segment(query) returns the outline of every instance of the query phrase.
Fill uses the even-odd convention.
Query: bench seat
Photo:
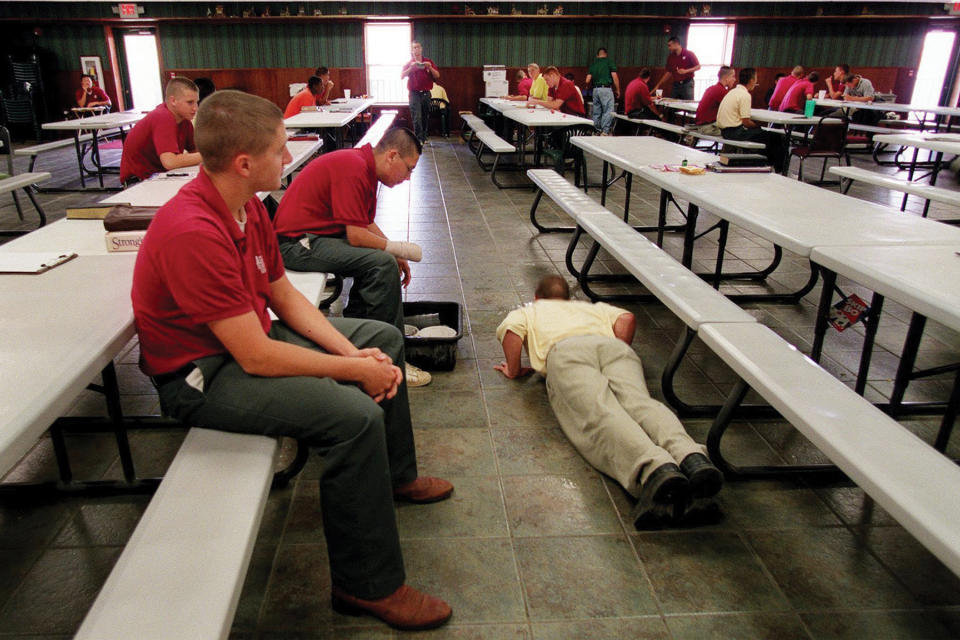
[[[48,172],[32,172],[30,173],[23,173],[0,179],[0,193],[6,193],[32,186],[50,179],[52,175]]]
[[[960,574],[960,502],[943,498],[955,494],[960,484],[960,467],[875,407],[762,324],[707,324],[700,328],[699,337],[715,353],[848,476],[956,574]]]
[[[840,177],[853,181],[858,181],[921,197],[926,200],[960,206],[960,191],[919,183],[882,174],[868,169],[846,166],[830,167],[829,172]]]
[[[136,638],[140,640],[226,638],[229,634],[273,476],[277,440],[263,436],[238,434],[194,428],[190,430],[148,507],[76,635],[77,640],[101,640],[105,638]]]
[[[490,129],[476,131],[476,138],[482,143],[484,147],[496,154],[505,153],[511,153],[516,151],[515,146],[499,137]]]
[[[361,139],[356,143],[355,148],[358,148],[368,144],[375,146],[389,129],[397,115],[397,111],[383,111]]]

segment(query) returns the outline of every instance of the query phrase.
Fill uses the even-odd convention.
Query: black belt
[[[687,79],[675,81],[675,84],[683,84],[694,81],[693,80],[693,78],[687,78]]]
[[[612,84],[601,84],[595,83],[593,84],[594,88],[608,88],[612,86]]]
[[[177,380],[181,380],[188,376],[197,366],[190,362],[179,369],[172,372],[150,376],[150,378],[156,388],[158,388],[170,382]]]
[[[412,93],[422,94],[426,94],[431,93],[431,90],[411,90]]]

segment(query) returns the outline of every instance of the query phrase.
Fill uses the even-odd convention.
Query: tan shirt
[[[751,104],[752,100],[751,95],[743,85],[737,85],[726,94],[719,105],[716,122],[717,125],[720,129],[741,126],[743,118],[750,118],[751,114]]]
[[[618,317],[629,312],[603,302],[593,304],[588,302],[550,299],[542,299],[525,305],[511,312],[497,328],[497,338],[501,343],[508,330],[514,333],[524,340],[532,368],[541,373],[545,373],[547,356],[554,345],[567,338],[575,336],[594,335],[614,337],[613,327]]]

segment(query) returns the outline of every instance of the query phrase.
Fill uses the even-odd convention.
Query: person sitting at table
[[[846,64],[841,64],[836,66],[831,76],[827,77],[825,81],[827,88],[827,97],[834,100],[841,99],[845,90],[844,79],[850,72],[850,67]]]
[[[324,81],[320,76],[314,75],[308,79],[307,86],[299,92],[289,101],[284,113],[284,118],[288,118],[300,113],[305,108],[316,108],[322,104],[321,100],[324,89]]]
[[[857,74],[849,73],[844,78],[845,89],[842,98],[845,102],[872,103],[876,101],[875,89],[871,81]],[[850,120],[857,124],[876,126],[883,117],[883,111],[871,109],[855,109],[850,116]]]
[[[335,83],[330,79],[330,71],[326,66],[320,65],[315,70],[314,74],[322,79],[322,90],[317,103],[322,106],[331,104],[330,96]]]
[[[394,128],[387,131],[375,148],[368,144],[358,149],[344,149],[325,154],[309,163],[285,191],[274,219],[281,255],[286,267],[293,270],[331,273],[354,278],[343,313],[344,317],[376,319],[391,324],[403,333],[402,287],[408,286],[412,278],[409,262],[421,260],[421,248],[414,243],[389,240],[375,222],[378,184],[393,187],[409,179],[422,153],[422,146],[413,131],[405,128]],[[430,374],[407,363],[406,377],[408,386],[422,386],[430,383]]]
[[[82,108],[105,107],[107,111],[112,106],[112,102],[109,96],[99,87],[94,83],[94,76],[84,73],[81,77],[81,85],[76,94],[76,102],[77,106]]]
[[[522,69],[519,69],[516,74],[517,86],[517,96],[523,96],[525,100],[529,95],[530,88],[533,82],[533,79],[527,75],[526,70]]]
[[[126,185],[146,179],[155,173],[199,164],[202,156],[196,150],[192,120],[198,109],[199,93],[196,84],[190,79],[177,76],[168,81],[165,90],[165,101],[159,105],[144,118],[138,122],[127,136],[123,146],[120,171],[120,182]]]
[[[527,67],[527,72],[531,81],[528,87],[527,93],[519,92],[518,95],[512,95],[504,96],[505,99],[516,101],[526,101],[530,98],[545,99],[549,96],[549,89],[537,63],[530,63]]]
[[[634,119],[662,119],[662,114],[657,108],[652,99],[648,84],[651,74],[649,68],[644,67],[639,72],[636,78],[630,81],[625,90],[624,105],[627,116]]]
[[[194,82],[198,88],[198,102],[202,103],[204,99],[216,91],[215,83],[209,78],[205,77],[195,78]]]
[[[772,96],[776,88],[776,84],[783,78],[789,74],[781,72],[777,72],[774,77],[774,84],[768,89],[763,101],[764,103],[769,105]]]
[[[716,126],[717,112],[722,101],[728,92],[736,83],[736,71],[731,67],[722,65],[718,72],[718,82],[707,89],[704,93],[698,105],[695,117],[695,126],[698,131],[711,135],[720,135],[720,129]]]
[[[819,78],[819,74],[814,71],[809,73],[806,77],[795,82],[786,92],[780,104],[779,111],[784,112],[799,113],[803,113],[806,100],[812,99],[815,93],[815,85]]]
[[[800,81],[804,74],[803,66],[797,65],[793,69],[789,75],[785,75],[778,80],[767,103],[770,110],[780,110],[781,105],[785,96],[790,88]]]
[[[545,376],[548,399],[565,435],[590,464],[618,481],[632,496],[639,498],[630,518],[638,528],[655,523],[656,507],[685,507],[689,496],[699,499],[715,496],[722,487],[722,475],[706,456],[704,448],[691,439],[678,419],[665,405],[651,398],[645,384],[642,363],[631,345],[637,323],[632,313],[608,304],[570,300],[569,286],[563,277],[554,274],[541,279],[536,288],[534,301],[510,312],[496,330],[506,360],[493,368],[512,380],[537,372]],[[532,367],[521,367],[521,355],[525,346]]]
[[[764,131],[759,124],[751,119],[751,106],[752,100],[750,92],[757,86],[756,69],[748,67],[739,72],[739,84],[730,90],[720,103],[716,122],[721,131],[722,138],[760,142],[765,145],[765,155],[775,171],[780,172],[784,162],[783,139],[779,134]]]
[[[528,104],[543,106],[550,109],[559,110],[566,114],[582,116],[585,114],[584,103],[579,91],[572,81],[565,78],[555,66],[550,66],[542,73],[549,90],[548,99],[539,99],[532,96],[528,99]]]
[[[443,624],[452,614],[446,602],[407,586],[393,500],[426,503],[447,499],[455,488],[445,480],[418,475],[406,385],[403,380],[403,335],[392,326],[372,320],[328,319],[287,280],[269,217],[256,192],[280,189],[283,166],[291,161],[281,111],[268,100],[228,89],[211,95],[198,110],[197,141],[204,163],[198,175],[156,213],[136,258],[131,295],[142,368],[157,387],[163,411],[187,425],[234,432],[291,437],[307,444],[323,458],[319,483],[332,586],[332,605],[339,613],[372,615],[399,629],[431,628]],[[272,323],[268,309],[280,319]]]

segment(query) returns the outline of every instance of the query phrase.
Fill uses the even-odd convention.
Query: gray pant
[[[602,131],[604,133],[610,133],[614,117],[615,109],[615,99],[612,87],[594,87],[592,92],[593,100],[593,106],[592,117],[595,129]]]
[[[290,270],[325,272],[353,278],[353,282],[343,316],[379,320],[393,325],[403,332],[403,316],[401,283],[398,265],[394,257],[382,250],[356,247],[351,246],[345,238],[313,235],[308,233],[309,249],[300,242],[281,239],[280,250],[285,266]]]
[[[427,140],[429,128],[429,116],[431,104],[431,95],[430,91],[409,91],[409,106],[414,129],[417,138],[422,142]]]
[[[546,385],[550,402],[564,433],[585,459],[599,470],[615,479],[632,495],[638,496],[640,486],[654,470],[666,463],[679,463],[690,453],[703,453],[705,449],[691,439],[676,416],[663,404],[651,398],[645,384],[640,359],[630,346],[615,338],[600,336],[575,336],[557,343],[548,354]]]
[[[694,96],[694,79],[689,79],[687,80],[673,83],[672,94],[673,98],[684,100],[693,100]]]
[[[194,361],[203,375],[199,390],[180,377],[159,386],[160,403],[166,413],[188,425],[237,432],[296,438],[318,452],[323,460],[323,474],[320,480],[321,507],[333,584],[352,595],[366,599],[384,598],[404,583],[405,575],[394,511],[392,489],[417,478],[415,451],[405,382],[392,400],[377,404],[358,387],[327,378],[295,377],[270,378],[247,375],[232,357],[220,354]],[[393,327],[379,322],[331,317],[331,323],[358,347],[376,346],[389,355],[398,366],[403,367],[403,337]],[[270,333],[271,338],[320,350],[317,346],[275,321]]]

